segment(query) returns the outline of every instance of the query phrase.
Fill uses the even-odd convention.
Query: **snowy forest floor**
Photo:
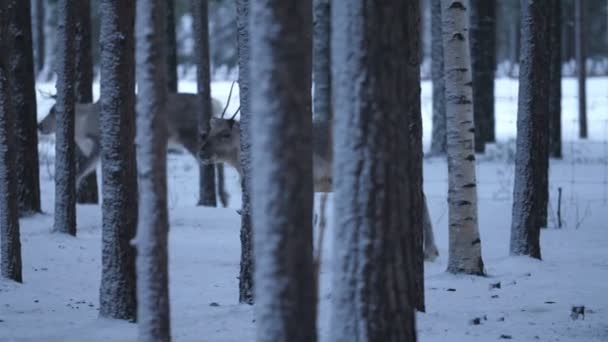
[[[456,276],[445,273],[448,252],[447,213],[447,166],[443,158],[426,158],[424,162],[425,187],[440,255],[435,262],[425,264],[426,312],[418,315],[419,341],[489,341],[509,337],[518,341],[608,341],[608,247],[608,78],[589,79],[589,141],[577,141],[576,90],[574,79],[564,79],[564,160],[551,160],[550,182],[551,194],[549,229],[543,230],[541,238],[543,261],[508,256],[513,178],[513,159],[517,100],[517,81],[497,79],[497,133],[500,143],[489,147],[489,151],[478,159],[479,209],[482,250],[488,277]],[[74,238],[51,233],[54,194],[53,175],[53,139],[42,138],[40,148],[43,214],[21,220],[24,284],[0,280],[0,341],[135,341],[137,327],[131,323],[98,318],[98,300],[101,268],[100,205],[78,205],[78,236]],[[227,169],[227,186],[231,195],[229,208],[204,208],[196,206],[198,177],[195,160],[187,154],[170,154],[168,165],[170,224],[170,287],[173,337],[177,341],[252,341],[254,337],[254,310],[252,306],[238,304],[239,236],[240,217],[234,211],[241,205],[235,170]],[[321,340],[327,340],[331,294],[331,221],[330,216],[322,263],[319,329]],[[430,83],[424,81],[422,89],[425,147],[430,136]],[[212,93],[225,102],[230,82],[213,83]],[[562,188],[562,229],[556,229],[557,188]],[[585,305],[586,319],[570,319],[572,305]],[[39,116],[43,118],[52,102],[40,98]],[[181,83],[181,91],[195,91],[194,83]],[[238,108],[238,97],[233,94],[231,108]],[[40,89],[53,90],[53,84],[41,84]],[[501,288],[489,288],[500,281]],[[479,325],[470,323],[478,317]]]

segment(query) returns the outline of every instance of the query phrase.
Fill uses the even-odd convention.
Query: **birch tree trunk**
[[[468,14],[469,2],[456,0],[442,0],[443,39],[446,86],[447,143],[449,188],[448,192],[449,214],[449,255],[447,271],[453,273],[461,273],[479,275],[485,275],[481,252],[481,242],[478,227],[476,179],[474,144],[474,124],[472,94],[471,62],[470,57],[468,25]]]
[[[414,195],[421,186],[420,164],[422,151],[414,151],[410,125],[419,125],[420,107],[420,10],[418,1],[399,1],[350,0],[332,2],[332,75],[335,105],[334,136],[334,187],[335,205],[334,268],[330,341],[416,341],[415,307],[423,303],[422,268],[416,265],[422,264],[422,216],[422,208],[421,191]],[[421,136],[417,127],[413,132],[416,139]]]
[[[168,236],[169,224],[167,202],[166,163],[167,121],[166,113],[162,109],[166,100],[166,44],[164,40],[165,34],[165,2],[161,0],[138,0],[136,10],[136,79],[138,86],[138,96],[141,100],[136,103],[137,115],[136,144],[137,148],[138,176],[140,194],[139,201],[138,227],[135,242],[137,250],[137,294],[138,306],[137,310],[139,341],[171,341],[168,277]]]
[[[444,155],[447,150],[447,146],[445,95],[445,86],[443,52],[442,22],[441,15],[441,0],[431,0],[431,32],[432,37],[431,54],[432,95],[433,103],[432,130],[431,155]]]
[[[250,81],[258,86],[251,87],[251,131],[257,133],[251,135],[252,176],[251,186],[254,234],[255,286],[257,341],[316,341],[316,296],[313,267],[313,241],[312,222],[313,204],[311,79],[312,65],[312,0],[289,2],[281,0],[252,0],[249,24],[251,43]]]
[[[561,37],[562,27],[562,1],[555,1],[552,6],[550,25],[550,77],[549,104],[550,148],[550,155],[554,158],[562,159],[562,154],[561,104],[561,91],[562,45]]]
[[[100,291],[100,316],[115,319],[135,320],[137,308],[136,297],[135,248],[131,245],[137,226],[138,189],[134,139],[135,135],[135,81],[134,30],[135,4],[129,1],[111,0],[102,0],[100,4],[101,23],[100,94],[101,109],[99,114],[103,193],[102,210],[102,271]]]

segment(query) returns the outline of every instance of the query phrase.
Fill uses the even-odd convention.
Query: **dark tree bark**
[[[562,54],[562,43],[561,39],[562,23],[562,1],[555,1],[552,5],[550,28],[550,87],[549,91],[550,139],[550,155],[554,158],[562,159],[561,106],[561,72],[562,64],[561,60]]]
[[[76,99],[76,103],[89,103],[93,102],[92,88],[93,76],[93,67],[91,41],[91,13],[90,0],[78,0],[76,3],[78,15],[75,16],[76,37],[75,44],[75,49],[76,57],[75,61],[76,81],[75,85]],[[78,184],[77,193],[77,203],[94,204],[98,203],[98,192],[96,171],[94,171]],[[81,151],[77,147],[76,151],[77,157],[77,167],[85,162],[86,158]]]
[[[240,274],[239,272],[239,303],[253,304],[254,300],[253,287],[253,271],[254,271],[251,218],[250,183],[251,185],[251,151],[250,126],[251,118],[249,100],[249,63],[250,59],[249,38],[249,0],[237,0],[237,33],[238,55],[239,72],[238,79],[240,103],[240,126],[241,158],[240,162],[242,170],[242,194],[241,227],[240,235],[241,245]]]
[[[166,0],[166,26],[167,48],[167,81],[168,91],[172,93],[177,93],[178,87],[178,81],[177,68],[178,64],[176,34],[175,11],[175,0]]]
[[[45,53],[45,36],[44,32],[45,20],[45,11],[44,0],[34,0],[33,3],[32,13],[33,21],[33,31],[34,53],[35,74],[38,75],[44,67]]]
[[[313,66],[314,106],[313,111],[315,120],[324,121],[330,121],[332,116],[331,99],[330,37],[331,25],[330,19],[331,13],[331,6],[329,0],[313,0],[314,7],[313,14],[314,21],[313,44]]]
[[[421,269],[414,265],[422,263],[422,192],[412,195],[421,187],[420,158],[418,149],[419,127],[409,128],[420,124],[419,33],[419,3],[415,1],[394,1],[352,0],[332,2],[332,49],[333,85],[336,114],[334,125],[334,176],[335,203],[334,274],[332,300],[331,341],[416,341],[415,308],[420,302]],[[403,132],[412,132],[416,137],[410,137]],[[417,219],[410,215],[421,215]]]
[[[15,151],[13,131],[14,127],[13,118],[13,107],[11,100],[10,70],[7,64],[9,47],[6,43],[7,39],[6,29],[8,25],[4,21],[0,23],[0,274],[4,277],[22,283],[22,266],[18,210],[15,168]],[[0,18],[6,18],[7,12],[6,3],[0,3]]]
[[[138,225],[136,240],[137,256],[136,266],[137,272],[138,328],[140,341],[170,341],[170,321],[168,271],[168,253],[167,249],[169,224],[168,219],[166,174],[167,132],[167,114],[162,110],[167,96],[166,81],[165,0],[138,0],[136,10],[136,79],[138,86],[137,117],[136,141],[137,151],[139,191],[140,191]]]
[[[217,195],[221,204],[224,208],[228,206],[229,202],[229,195],[225,187],[225,180],[224,165],[225,164],[221,163],[216,165],[216,175]]]
[[[75,31],[74,20],[76,2],[68,0],[58,0],[57,5],[58,20],[57,33],[57,79],[56,124],[55,169],[55,194],[54,231],[76,235],[76,202],[75,179],[75,146],[74,135],[75,93],[74,89],[75,77],[74,52]]]
[[[476,152],[484,152],[486,143],[495,142],[494,83],[496,59],[496,0],[470,0],[469,4],[471,9],[470,18],[470,39],[473,87],[473,104],[475,127],[475,148]]]
[[[587,40],[586,31],[586,0],[577,0],[575,3],[575,26],[576,58],[578,85],[578,101],[579,123],[579,137],[582,139],[586,139],[588,135],[587,130],[586,96],[586,61],[587,55],[586,38]]]
[[[135,250],[131,243],[137,228],[138,189],[134,139],[135,135],[135,87],[134,32],[135,6],[133,2],[116,0],[102,0],[100,4],[101,23],[100,90],[100,98],[101,108],[99,116],[102,171],[102,273],[100,291],[100,316],[117,319],[135,320],[137,308],[136,299]]]
[[[210,91],[209,41],[208,16],[208,0],[194,0],[191,2],[193,16],[195,44],[195,52],[197,64],[197,86],[201,109],[199,119],[199,137],[209,131],[209,124],[210,120],[213,115],[212,110]],[[215,165],[199,165],[199,205],[208,206],[216,206],[217,202],[215,188]]]
[[[17,196],[19,212],[22,217],[41,211],[40,196],[38,149],[37,118],[32,42],[30,1],[16,0],[10,0],[7,4],[7,11],[4,19],[8,19],[7,43],[7,66],[11,75],[9,79],[11,90],[11,100],[15,117],[12,121],[14,125],[15,151],[15,172],[17,184]]]
[[[543,211],[542,206],[546,204],[546,198],[543,192],[548,175],[546,162],[548,153],[549,85],[550,63],[547,62],[549,58],[549,19],[548,10],[551,0],[542,1],[522,0],[522,45],[521,49],[522,55],[520,68],[519,85],[517,131],[514,190],[510,248],[511,255],[528,255],[539,260],[541,256],[539,237],[540,233],[541,216]]]
[[[432,93],[433,105],[432,128],[431,155],[444,155],[447,149],[446,122],[445,95],[445,87],[443,53],[442,22],[441,15],[441,0],[431,0],[431,24],[432,36],[431,55]]]
[[[313,205],[311,76],[312,70],[312,0],[289,2],[278,0],[252,0],[250,16],[251,57],[250,74],[252,84],[264,85],[251,88],[251,128],[252,156],[252,194],[254,237],[256,319],[257,341],[316,341],[316,297],[313,267],[313,245],[312,222]]]

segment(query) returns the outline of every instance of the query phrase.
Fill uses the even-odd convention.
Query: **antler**
[[[233,89],[234,86],[236,82],[236,80],[232,82],[228,96],[227,102],[224,109],[223,110],[221,115],[220,118],[223,118],[228,107],[230,102]]]
[[[38,87],[38,91],[42,97],[46,98],[54,99],[58,98],[57,97],[56,93],[54,96],[52,93],[44,91],[39,88]]]
[[[234,119],[239,111],[240,111],[241,107],[240,104],[239,106],[230,119],[230,120],[234,120]]]

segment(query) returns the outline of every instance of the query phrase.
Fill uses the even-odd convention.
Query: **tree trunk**
[[[587,129],[586,98],[586,60],[587,56],[586,47],[586,0],[577,0],[575,3],[575,29],[576,51],[576,58],[578,85],[578,100],[579,122],[579,138],[584,139],[588,138]]]
[[[475,126],[475,148],[476,152],[484,152],[486,143],[495,142],[494,125],[495,120],[494,107],[494,82],[496,59],[496,0],[470,0],[470,39],[473,87],[473,106]]]
[[[57,68],[56,56],[58,52],[58,34],[57,30],[58,10],[57,8],[58,4],[57,0],[45,0],[45,16],[44,41],[45,45],[44,48],[45,52],[44,59],[43,68],[39,75],[42,82],[48,82],[52,80]]]
[[[69,0],[58,0],[57,5],[58,20],[57,33],[57,76],[56,125],[55,160],[55,194],[54,231],[76,235],[76,202],[75,179],[75,143],[74,139],[75,109],[75,93],[74,88],[75,78],[74,51],[75,31],[74,23],[76,2]]]
[[[9,78],[14,117],[14,131],[15,163],[14,168],[17,184],[17,197],[20,216],[30,215],[41,211],[40,194],[38,148],[37,121],[37,111],[35,91],[35,81],[33,60],[30,1],[18,0],[9,0],[5,19],[8,19],[7,50],[8,61],[7,65],[11,74]]]
[[[550,75],[549,104],[550,148],[550,155],[554,158],[562,159],[561,109],[561,72],[562,64],[561,60],[562,44],[561,38],[562,26],[562,1],[555,1],[552,5],[550,28]]]
[[[201,108],[199,119],[199,136],[209,131],[209,124],[210,120],[213,115],[212,110],[210,91],[209,41],[208,18],[208,0],[192,0],[192,7],[195,44],[195,52],[197,64],[197,85]],[[198,205],[207,206],[217,206],[215,183],[215,165],[199,165],[199,200]]]
[[[445,93],[445,86],[443,52],[442,23],[441,20],[441,0],[431,0],[432,42],[431,56],[432,62],[431,66],[432,82],[432,97],[433,101],[432,130],[431,155],[444,155],[446,152],[447,137],[446,132]]]
[[[32,9],[33,25],[34,58],[35,70],[35,75],[38,75],[44,67],[45,53],[45,34],[44,30],[45,24],[45,11],[44,0],[34,0]]]
[[[100,316],[109,318],[131,320],[135,320],[137,307],[136,299],[135,250],[131,243],[137,229],[137,213],[133,210],[138,207],[138,193],[134,138],[135,138],[135,93],[134,32],[135,5],[128,1],[102,0],[100,4],[101,23],[100,90],[100,100],[101,108],[99,116],[103,192],[102,213],[102,273],[100,291]]]
[[[4,20],[0,25],[0,274],[4,277],[22,283],[22,266],[18,211],[16,177],[15,172],[15,150],[13,133],[14,125],[12,121],[14,113],[11,101],[11,89],[9,68],[7,64],[9,47],[7,43],[7,24]],[[6,18],[7,12],[6,3],[1,3],[0,8],[0,18]]]
[[[416,341],[415,310],[422,297],[422,269],[415,265],[422,263],[422,192],[414,193],[421,188],[421,159],[420,152],[413,142],[420,137],[420,123],[419,2],[394,0],[379,2],[371,0],[352,0],[332,2],[332,48],[333,84],[336,114],[334,132],[334,187],[335,205],[334,270],[331,325],[331,341]]]
[[[331,6],[329,0],[313,0],[314,8],[313,12],[314,18],[313,47],[313,66],[314,106],[313,111],[315,119],[321,121],[327,121],[331,120],[332,113],[331,104],[331,83],[330,54],[330,26]]]
[[[467,31],[468,1],[442,0],[442,10],[444,54],[446,85],[447,146],[449,187],[448,194],[449,216],[449,257],[447,271],[453,273],[461,273],[479,275],[485,275],[481,252],[481,242],[478,227],[476,178],[474,146],[474,123],[472,97],[472,80],[469,38]]]
[[[548,150],[548,135],[549,81],[550,65],[547,61],[549,57],[549,20],[548,11],[550,0],[538,1],[522,0],[522,62],[520,68],[516,149],[515,172],[510,249],[512,255],[528,255],[534,258],[540,259],[541,255],[539,239],[543,197],[543,184],[548,176],[545,161]]]
[[[256,319],[257,341],[316,341],[316,297],[313,267],[313,238],[312,225],[313,203],[311,79],[312,65],[312,0],[289,2],[278,0],[251,0],[251,18],[259,18],[250,21],[251,51],[250,77],[253,84],[264,85],[251,88],[251,130],[257,133],[251,135],[252,149],[252,183],[251,181],[254,235]]]
[[[165,24],[165,2],[161,0],[138,0],[136,10],[136,78],[138,86],[137,117],[136,141],[137,151],[139,191],[140,190],[138,224],[136,240],[137,256],[137,288],[139,341],[170,341],[170,321],[168,271],[168,234],[169,224],[167,202],[166,164],[167,120],[166,114],[162,109],[166,100],[166,85]]]
[[[216,182],[217,188],[216,190],[221,204],[224,208],[228,207],[229,203],[229,195],[225,187],[225,180],[224,165],[225,164],[221,163],[216,165],[216,177],[217,175]]]
[[[92,88],[93,78],[93,67],[91,43],[91,13],[90,0],[78,0],[76,3],[78,15],[75,16],[76,35],[75,46],[75,51],[76,55],[75,64],[76,77],[75,82],[76,102],[81,103],[89,103],[93,102]],[[77,202],[87,204],[98,204],[98,193],[96,172],[94,171],[77,184]],[[85,162],[86,158],[81,151],[77,147],[77,166],[81,165]]]
[[[239,70],[238,79],[240,103],[240,128],[241,158],[240,162],[242,170],[242,194],[241,227],[240,235],[241,245],[240,274],[239,272],[239,303],[253,304],[254,300],[253,293],[253,271],[254,271],[252,238],[250,189],[251,179],[251,154],[250,123],[251,119],[249,101],[249,63],[250,59],[249,42],[249,0],[237,0],[237,37]]]
[[[167,81],[168,91],[171,93],[177,93],[178,89],[178,84],[177,65],[178,67],[177,54],[176,29],[175,16],[175,0],[166,0],[166,25],[167,47]]]

